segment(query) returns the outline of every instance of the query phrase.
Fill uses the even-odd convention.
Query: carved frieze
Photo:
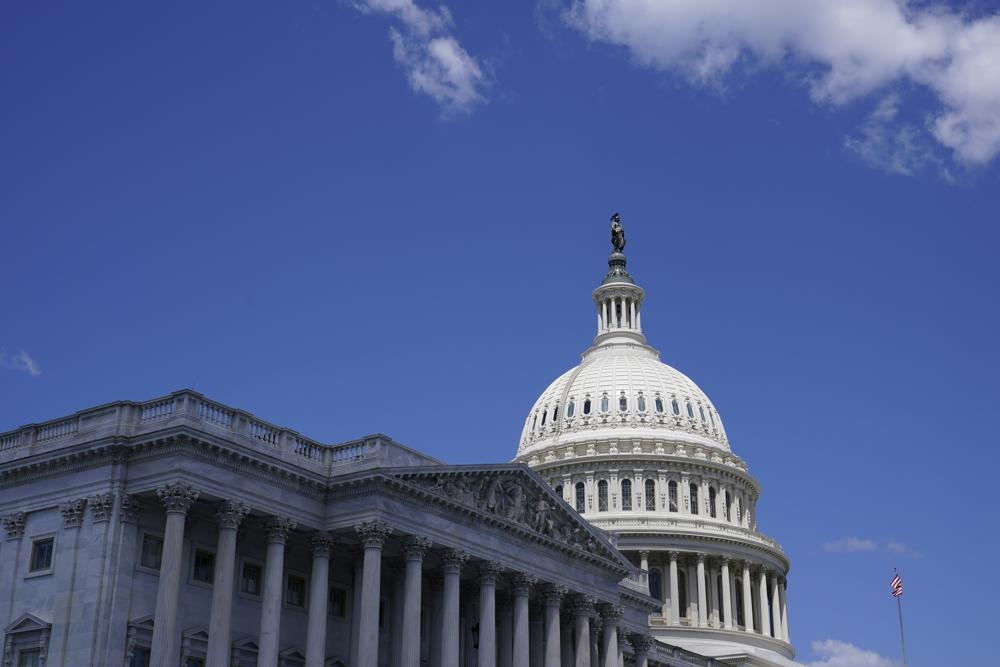
[[[362,540],[366,547],[376,547],[381,548],[385,540],[392,532],[392,528],[380,521],[374,520],[367,521],[355,526],[355,531]]]
[[[167,513],[179,513],[186,514],[192,505],[199,496],[199,492],[189,486],[179,483],[173,483],[166,486],[156,489],[157,495],[163,503],[166,509]]]
[[[95,523],[106,522],[110,520],[114,505],[115,496],[111,493],[95,494],[87,499],[87,504],[90,510]]]
[[[138,497],[133,495],[122,495],[120,503],[120,518],[122,522],[137,523],[141,515],[142,507],[142,503]]]
[[[25,512],[15,512],[2,517],[3,526],[8,540],[22,539],[23,535],[25,516]]]
[[[250,513],[250,508],[242,502],[234,501],[223,501],[219,506],[216,517],[221,527],[231,529],[237,529],[242,521]]]
[[[79,527],[82,523],[85,503],[85,499],[77,499],[64,503],[60,504],[58,508],[63,517],[65,528],[74,528]]]
[[[266,522],[266,528],[268,535],[268,543],[284,543],[287,539],[289,533],[296,528],[297,522],[287,517],[277,516],[272,516]]]

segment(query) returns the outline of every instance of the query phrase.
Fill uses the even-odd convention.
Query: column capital
[[[619,649],[622,649],[623,643],[627,641],[628,635],[628,631],[621,625],[616,626],[616,631]]]
[[[405,559],[408,561],[422,561],[427,551],[432,545],[432,540],[421,536],[409,535],[404,538],[403,543]]]
[[[361,523],[355,526],[355,531],[362,540],[365,547],[374,547],[381,548],[388,536],[392,533],[392,529],[384,522],[377,520],[369,520]]]
[[[728,567],[733,560],[731,557],[723,555],[719,557],[720,565],[724,567]]]
[[[559,607],[561,604],[563,598],[567,595],[568,591],[567,587],[557,584],[546,584],[542,591],[546,607],[552,606]]]
[[[310,539],[312,550],[314,557],[329,557],[331,548],[335,541],[333,537],[326,531],[317,531],[311,535]]]
[[[63,517],[65,528],[78,528],[82,523],[85,503],[85,499],[75,499],[59,505],[58,508]]]
[[[504,571],[504,567],[499,562],[493,561],[484,561],[479,564],[479,577],[481,583],[491,583],[495,584],[498,576]]]
[[[287,517],[279,516],[272,516],[266,520],[266,527],[268,535],[268,544],[285,544],[289,533],[296,528],[297,522]]]
[[[113,510],[115,497],[113,493],[107,492],[108,493],[96,494],[87,498],[87,505],[91,512],[94,522],[96,523],[109,521]]]
[[[571,597],[570,608],[574,616],[591,616],[594,612],[596,600],[593,596],[582,594],[578,594]]]
[[[514,572],[512,579],[512,590],[514,595],[528,595],[531,587],[537,583],[537,578],[533,575],[521,572]]]
[[[678,551],[668,551],[668,556],[670,561],[676,563],[678,560],[680,555]]]
[[[650,651],[653,646],[654,640],[651,636],[635,633],[629,635],[628,640],[637,656],[646,655]]]
[[[609,603],[602,603],[598,605],[598,610],[602,619],[616,621],[624,616],[624,608],[622,605]]]
[[[443,573],[460,573],[462,567],[470,557],[467,553],[458,549],[447,549],[440,556]]]
[[[156,493],[165,506],[167,513],[177,513],[186,514],[192,504],[196,501],[200,494],[190,486],[175,482],[156,489]]]
[[[128,523],[138,523],[141,515],[143,505],[140,499],[135,495],[122,495],[119,503],[120,509],[120,521]]]
[[[752,560],[745,559],[741,559],[738,561],[741,568],[749,572],[753,566]]]
[[[221,527],[231,529],[237,529],[242,520],[249,514],[250,508],[246,505],[240,502],[232,501],[223,501],[219,506],[216,517]]]
[[[638,553],[641,559],[648,559],[648,558],[650,554],[650,550],[639,550]]]
[[[15,512],[2,517],[3,526],[8,540],[22,539],[23,535],[23,530],[25,519],[25,512]]]
[[[698,565],[699,564],[703,566],[707,558],[707,554],[700,552],[699,551],[696,555]]]

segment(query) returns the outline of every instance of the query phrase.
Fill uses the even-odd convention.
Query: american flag
[[[891,591],[892,596],[897,598],[903,594],[903,587],[901,577],[896,573],[893,578],[890,585]]]

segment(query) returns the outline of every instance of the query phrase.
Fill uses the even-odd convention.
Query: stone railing
[[[658,516],[637,516],[633,518],[618,518],[601,520],[598,524],[601,529],[617,532],[644,531],[655,532],[668,532],[675,533],[687,531],[694,533],[714,535],[733,538],[766,546],[777,551],[782,551],[779,543],[761,533],[739,526],[718,521],[689,519]]]
[[[620,584],[629,589],[649,596],[648,572],[644,570],[636,570],[623,579]]]
[[[258,419],[251,414],[213,401],[196,392],[181,390],[170,395],[139,403],[126,401],[109,404],[82,411],[74,415],[38,424],[31,424],[10,432],[0,433],[0,462],[7,462],[27,456],[62,449],[112,436],[139,438],[170,428],[188,426],[213,434],[218,434],[235,443],[307,468],[331,474],[343,468],[374,464],[398,454],[395,450],[412,452],[383,436],[377,435],[341,444],[329,445],[307,438],[294,431]]]

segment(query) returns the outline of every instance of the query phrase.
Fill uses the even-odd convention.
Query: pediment
[[[208,630],[203,626],[195,626],[186,630],[182,634],[182,638],[207,642],[208,638]]]
[[[300,650],[294,647],[289,647],[279,652],[279,664],[283,667],[286,665],[295,663],[304,664],[305,656]]]
[[[232,648],[243,651],[258,652],[258,644],[251,638],[247,637],[239,640],[235,640],[232,644]]]
[[[635,569],[613,545],[607,535],[585,520],[533,471],[521,464],[503,464],[490,466],[438,466],[418,469],[410,468],[385,472],[392,478],[416,487],[428,494],[457,504],[490,518],[519,528],[537,536],[580,551],[612,563],[625,574]]]
[[[331,658],[327,658],[324,663],[324,667],[347,667],[346,663],[345,663],[335,656]]]
[[[152,631],[154,624],[154,619],[152,615],[145,615],[132,620],[127,624],[131,627]]]
[[[23,613],[5,628],[5,634],[13,634],[51,629],[51,623],[39,616],[29,613]]]

